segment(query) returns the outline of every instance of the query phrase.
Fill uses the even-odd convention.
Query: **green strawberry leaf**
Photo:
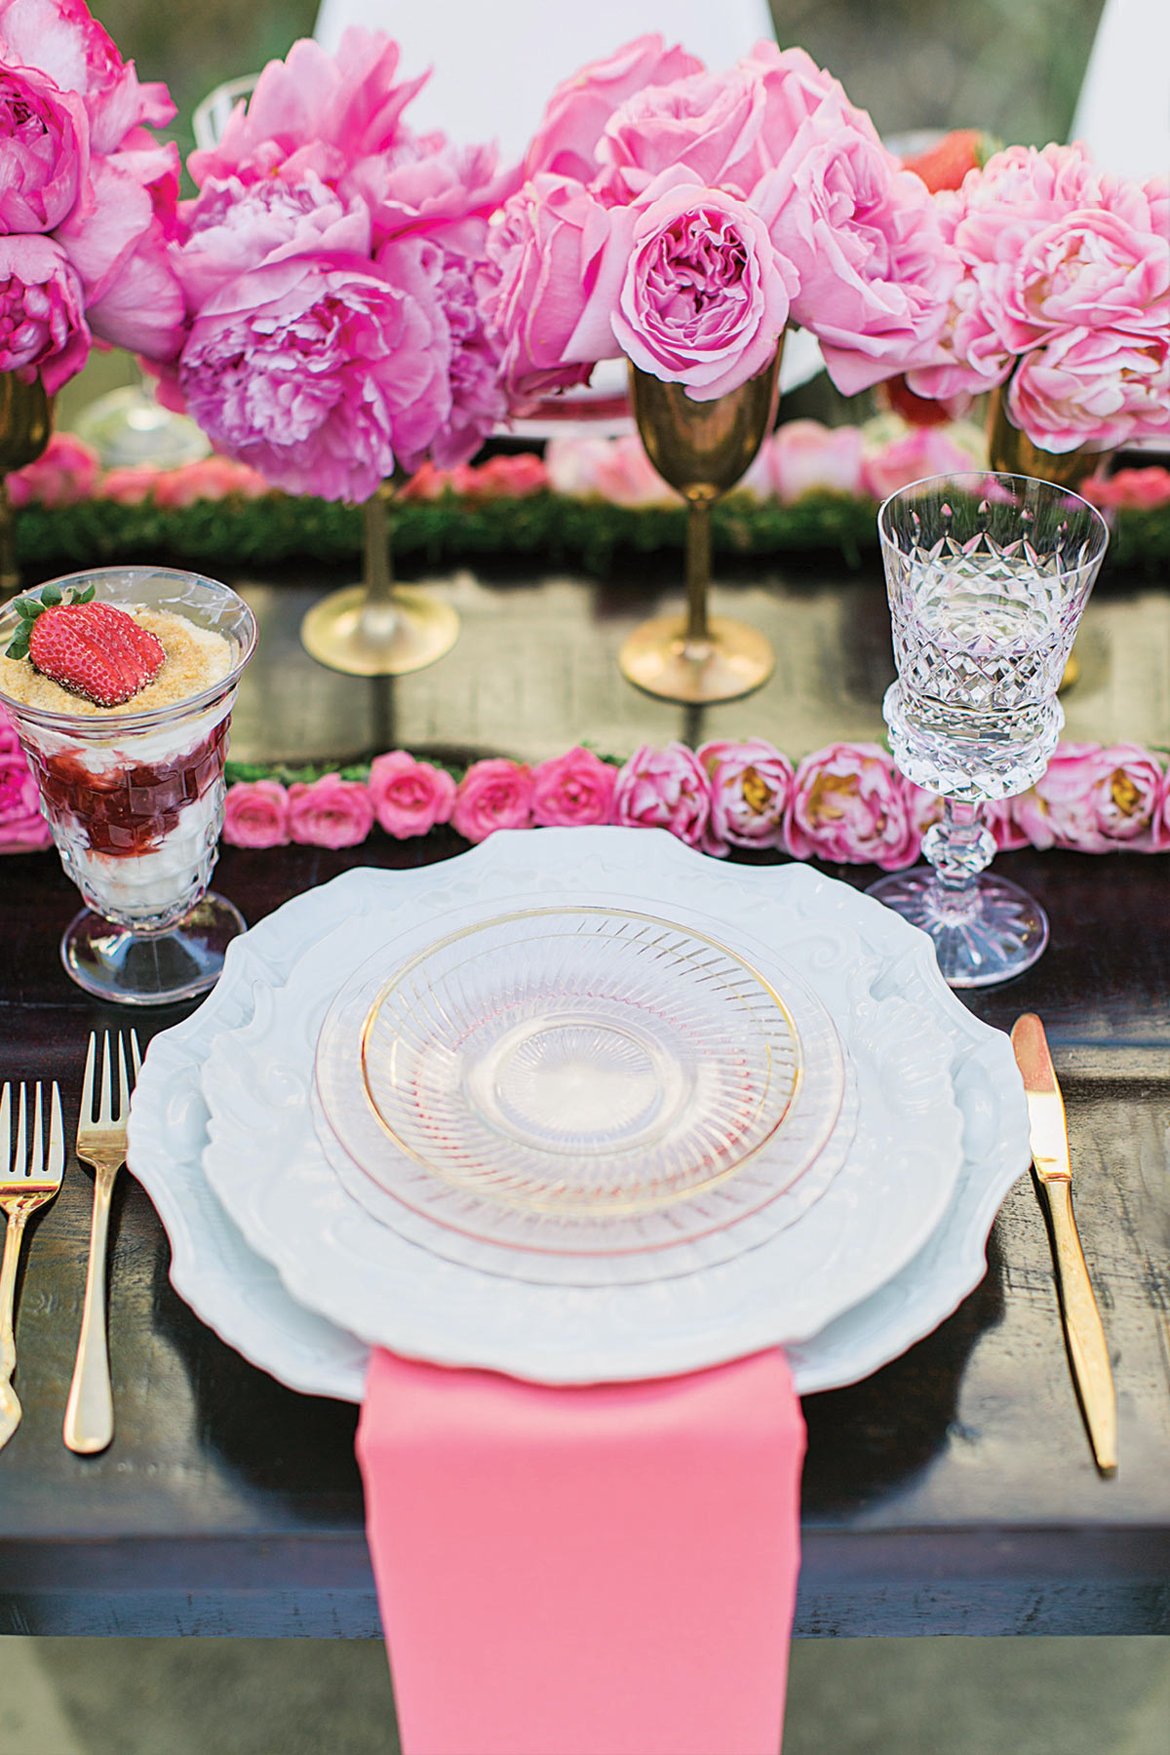
[[[96,590],[95,584],[91,582],[84,590],[74,589],[71,594],[71,601],[76,604],[82,604],[93,600]]]
[[[17,660],[26,658],[28,654],[29,644],[27,632],[22,630],[15,635],[6,650],[6,657]]]
[[[50,584],[44,587],[40,594],[40,601],[43,607],[53,607],[59,605],[62,600],[62,593],[58,586]]]

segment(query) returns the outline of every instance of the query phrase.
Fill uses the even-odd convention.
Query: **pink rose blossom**
[[[651,464],[639,436],[630,433],[613,439],[570,436],[555,437],[546,445],[545,462],[553,492],[572,498],[600,497],[611,504],[634,508],[677,503],[677,497]]]
[[[91,447],[70,432],[55,432],[50,438],[46,449],[38,459],[7,476],[7,490],[12,506],[19,507],[34,502],[53,508],[74,504],[89,497],[94,490],[99,470],[97,454]]]
[[[1157,464],[1152,466],[1117,470],[1109,477],[1095,476],[1084,483],[1080,491],[1083,497],[1101,509],[1154,510],[1170,503],[1170,470]]]
[[[61,90],[79,93],[88,117],[91,150],[98,154],[113,153],[139,124],[164,128],[174,117],[176,111],[164,84],[139,82],[133,64],[124,62],[108,32],[91,16],[83,0],[0,0],[0,37],[10,63],[44,71]]]
[[[15,853],[42,849],[50,845],[52,839],[48,824],[40,811],[38,789],[19,743],[14,726],[4,709],[0,706],[0,852]]]
[[[879,502],[902,487],[931,476],[964,472],[979,467],[985,459],[985,440],[975,427],[911,427],[864,453],[862,465],[863,491]]]
[[[702,64],[677,46],[668,49],[659,34],[638,37],[607,57],[584,66],[554,89],[531,143],[523,169],[527,177],[546,171],[587,184],[595,174],[598,139],[616,109],[633,95],[702,71]]]
[[[288,789],[288,832],[292,842],[336,849],[361,844],[369,835],[374,819],[373,805],[367,787],[360,782],[342,780],[337,773],[330,773],[311,783],[294,783]]]
[[[428,763],[419,761],[403,750],[377,756],[371,765],[368,787],[376,820],[387,833],[398,839],[426,835],[435,825],[449,822],[456,795],[455,782],[447,772]]]
[[[260,780],[251,782],[238,782],[229,787],[225,796],[223,839],[228,845],[256,849],[287,845],[290,839],[289,796],[285,788],[275,781]]]
[[[647,88],[629,97],[609,120],[596,148],[601,171],[595,186],[606,204],[628,204],[640,198],[663,172],[677,166],[686,170],[696,185],[721,189],[747,201],[759,176],[759,162],[756,147],[764,122],[766,98],[763,83],[737,70],[723,76],[702,72]]]
[[[83,188],[88,167],[89,126],[81,100],[32,67],[16,67],[0,64],[0,233],[49,232],[69,214]]]
[[[236,496],[253,501],[272,492],[270,485],[256,470],[227,458],[213,455],[158,473],[153,485],[153,495],[158,506],[174,509]]]
[[[751,207],[722,191],[692,182],[686,170],[666,171],[647,190],[636,205],[611,212],[612,230],[598,278],[605,283],[611,262],[625,265],[617,305],[609,316],[618,345],[635,366],[667,382],[683,383],[696,401],[712,400],[742,385],[768,365],[776,351],[798,283],[788,262],[774,249],[765,224]]]
[[[806,757],[797,768],[785,830],[790,851],[797,858],[816,857],[829,862],[874,863],[890,871],[914,863],[920,842],[912,822],[905,784],[887,753],[877,745],[837,743]]]
[[[490,458],[473,469],[472,497],[487,500],[502,498],[524,498],[549,490],[550,482],[546,461],[533,453],[504,453]]]
[[[673,742],[661,749],[643,744],[622,768],[616,783],[613,804],[613,821],[624,826],[665,828],[689,845],[700,848],[706,845],[712,805],[710,780],[694,753],[681,743]]]
[[[492,758],[474,763],[458,785],[451,820],[453,827],[467,840],[478,843],[499,829],[523,829],[529,827],[531,820],[532,776],[527,767],[504,758]]]
[[[110,469],[98,479],[97,492],[99,497],[121,505],[140,505],[155,497],[162,475],[160,470],[150,465],[129,465]]]
[[[356,257],[299,257],[271,263],[239,277],[207,304],[194,322],[179,363],[179,383],[190,412],[218,449],[260,470],[270,482],[292,493],[311,493],[327,499],[363,501],[398,467],[415,469],[451,406],[446,370],[451,346],[447,326],[420,264],[408,260],[404,246],[391,272]]]
[[[854,426],[830,428],[812,420],[795,420],[782,423],[764,447],[771,490],[783,504],[794,504],[807,494],[824,492],[855,496],[863,492],[862,433]]]
[[[1012,378],[1008,395],[1008,410],[1012,423],[1043,448],[1060,455],[1087,445],[1100,450],[1114,449],[1135,438],[1170,431],[1170,331],[1158,336],[1097,329],[1079,329],[1062,333],[1024,356]]]
[[[539,826],[576,826],[609,823],[618,771],[590,751],[579,746],[560,756],[537,765],[532,774],[532,821]]]
[[[1167,782],[1161,766],[1148,752],[1131,743],[1102,747],[1090,744],[1068,743],[1059,746],[1046,772],[1031,791],[1011,801],[1013,819],[1032,845],[1041,849],[1057,845],[1095,854],[1114,850],[1151,851],[1164,842],[1160,819]]]
[[[1105,209],[1076,210],[1034,234],[1010,262],[1000,265],[994,281],[996,327],[1013,352],[1023,352],[1057,332],[1087,328],[1118,330],[1132,334],[1153,333],[1170,327],[1170,239],[1158,239],[1149,228],[1139,231],[1120,215]]]
[[[794,773],[789,760],[765,740],[753,739],[742,742],[716,741],[705,743],[697,752],[697,758],[709,776],[712,800],[710,821],[705,847],[710,852],[725,854],[730,846],[755,849],[784,847],[784,821],[791,794]]]
[[[48,394],[53,395],[82,368],[89,353],[90,335],[84,312],[84,291],[73,266],[57,241],[39,235],[0,236],[0,371],[16,372],[24,382],[31,382],[38,373]]]

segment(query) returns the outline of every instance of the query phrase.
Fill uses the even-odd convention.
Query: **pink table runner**
[[[563,1389],[537,1386],[486,1372],[445,1370],[378,1351],[373,1356],[358,1436],[370,1546],[405,1755],[775,1755],[781,1741],[789,1643],[799,1567],[799,1499],[806,1430],[785,1359],[774,1349],[725,1366],[669,1380]]]

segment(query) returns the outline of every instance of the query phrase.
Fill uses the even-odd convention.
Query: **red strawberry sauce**
[[[45,756],[30,747],[27,755],[36,772],[46,805],[53,816],[71,815],[85,828],[92,851],[117,857],[135,855],[155,849],[175,826],[183,807],[201,798],[222,775],[229,718],[225,718],[193,749],[173,761],[128,766],[94,774],[74,751]]]

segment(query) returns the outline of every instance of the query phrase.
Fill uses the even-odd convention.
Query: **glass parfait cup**
[[[1003,981],[1030,967],[1045,949],[1050,929],[1043,909],[1024,889],[986,871],[997,849],[994,834],[981,817],[985,805],[1024,793],[1045,773],[1065,719],[1056,696],[1078,626],[1108,544],[1108,527],[1098,511],[1070,490],[1052,482],[1006,473],[973,472],[921,480],[893,494],[879,509],[878,524],[889,599],[897,677],[882,703],[895,763],[908,781],[942,797],[942,815],[922,839],[927,865],[880,879],[869,891],[931,936],[943,976],[952,987],[979,987]]]
[[[234,904],[208,890],[223,821],[228,730],[239,678],[256,645],[256,623],[250,609],[231,588],[190,572],[145,566],[96,569],[53,581],[64,592],[94,586],[96,599],[122,607],[166,611],[220,635],[231,649],[227,673],[173,703],[144,710],[50,711],[0,691],[38,784],[41,805],[66,871],[88,905],[69,925],[60,944],[64,968],[79,985],[103,1000],[140,1005],[164,1004],[193,997],[215,985],[228,944],[246,925]],[[16,614],[11,603],[0,614],[0,652],[15,632]]]

